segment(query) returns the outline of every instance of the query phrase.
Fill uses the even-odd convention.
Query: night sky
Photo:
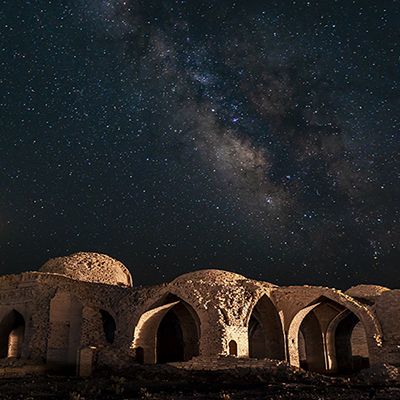
[[[129,267],[137,284],[154,284],[200,268],[220,268],[283,285],[308,283],[345,288],[357,283],[374,283],[400,288],[400,176],[399,172],[400,128],[400,1],[388,1],[326,1],[76,0],[1,0],[0,19],[0,273],[13,273],[36,269],[49,258],[84,250],[109,254]]]

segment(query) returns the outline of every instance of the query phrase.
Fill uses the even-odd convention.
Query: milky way
[[[400,285],[398,273],[400,231],[399,226],[399,32],[400,4],[396,1],[373,2],[263,1],[198,1],[79,0],[23,2],[17,9],[11,1],[3,1],[1,17],[1,116],[0,243],[2,271],[9,273],[33,269],[49,258],[81,250],[104,252],[126,263],[139,283],[155,283],[198,268],[222,268],[279,284],[310,283],[346,287],[357,282],[372,282],[392,286]]]

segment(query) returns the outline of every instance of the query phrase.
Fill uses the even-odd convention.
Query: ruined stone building
[[[237,274],[221,270],[202,270],[180,276],[171,282],[156,286],[135,288],[130,273],[124,265],[108,256],[94,253],[79,253],[50,260],[37,271],[0,277],[0,356],[4,362],[19,359],[46,364],[49,368],[78,366],[89,353],[92,363],[113,368],[131,363],[154,363],[185,362],[194,368],[199,365],[212,367],[214,360],[225,357],[240,362],[256,363],[263,359],[284,360],[293,366],[324,373],[347,373],[380,363],[400,364],[400,291],[372,285],[362,285],[351,288],[345,292],[325,287],[303,286],[280,287],[267,282],[256,281]]]

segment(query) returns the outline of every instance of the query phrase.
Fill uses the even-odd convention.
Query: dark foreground
[[[41,399],[89,400],[96,399],[154,399],[178,399],[187,400],[192,399],[251,400],[262,399],[269,400],[286,399],[339,400],[400,399],[400,382],[397,381],[397,377],[381,371],[369,372],[350,378],[345,377],[333,378],[291,370],[284,366],[276,372],[259,369],[239,369],[220,371],[188,371],[168,366],[155,366],[151,367],[135,367],[128,371],[120,371],[119,373],[104,371],[89,379],[51,375],[42,376],[28,375],[21,377],[0,376],[0,399],[22,399],[26,400]]]

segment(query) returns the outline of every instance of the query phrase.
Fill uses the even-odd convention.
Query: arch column
[[[301,326],[301,330],[303,334],[305,342],[305,349],[306,355],[307,367],[310,371],[321,372],[326,372],[325,348],[324,337],[319,320],[314,314],[314,313],[310,311],[304,319]]]
[[[359,323],[361,328],[365,333],[365,330],[359,318],[353,313],[345,310],[332,321],[328,327],[327,331],[328,345],[327,347],[330,364],[330,371],[334,373],[347,373],[355,370],[354,362],[353,358],[354,354],[354,350],[352,347],[352,336],[355,328]],[[367,342],[364,343],[364,348],[368,346]],[[366,341],[366,335],[362,338]],[[367,357],[369,360],[369,353]]]
[[[29,350],[29,356],[34,359],[42,361],[42,362],[46,360],[46,356],[48,344],[48,337],[50,330],[50,308],[51,294],[47,293],[45,297],[37,297],[37,301],[38,301],[35,305],[34,311],[32,314],[31,327],[30,332],[32,333],[30,337]]]
[[[96,346],[105,344],[103,334],[103,326],[100,312],[91,307],[85,306],[82,310],[82,317],[81,334],[80,347]]]
[[[82,311],[82,305],[76,297],[67,292],[59,291],[53,298],[50,303],[50,328],[47,352],[47,362],[53,365],[71,367],[75,366],[77,362],[78,353],[81,343]]]
[[[378,324],[369,312],[360,305],[359,309],[355,308],[358,304],[354,301],[347,304],[347,297],[340,303],[328,297],[322,296],[319,301],[306,307],[298,312],[293,319],[289,327],[288,338],[288,345],[291,365],[300,367],[299,348],[299,331],[304,337],[305,350],[308,365],[304,365],[309,369],[319,372],[340,372],[344,373],[353,371],[353,358],[351,340],[353,329],[359,323],[368,322],[369,331],[365,329],[369,349],[372,340],[376,340],[380,335]],[[379,343],[375,341],[375,346],[379,348]]]
[[[299,340],[299,335],[300,327],[306,315],[319,305],[321,303],[317,303],[304,308],[299,311],[293,319],[289,327],[287,336],[288,340],[288,349],[290,365],[300,368]]]

